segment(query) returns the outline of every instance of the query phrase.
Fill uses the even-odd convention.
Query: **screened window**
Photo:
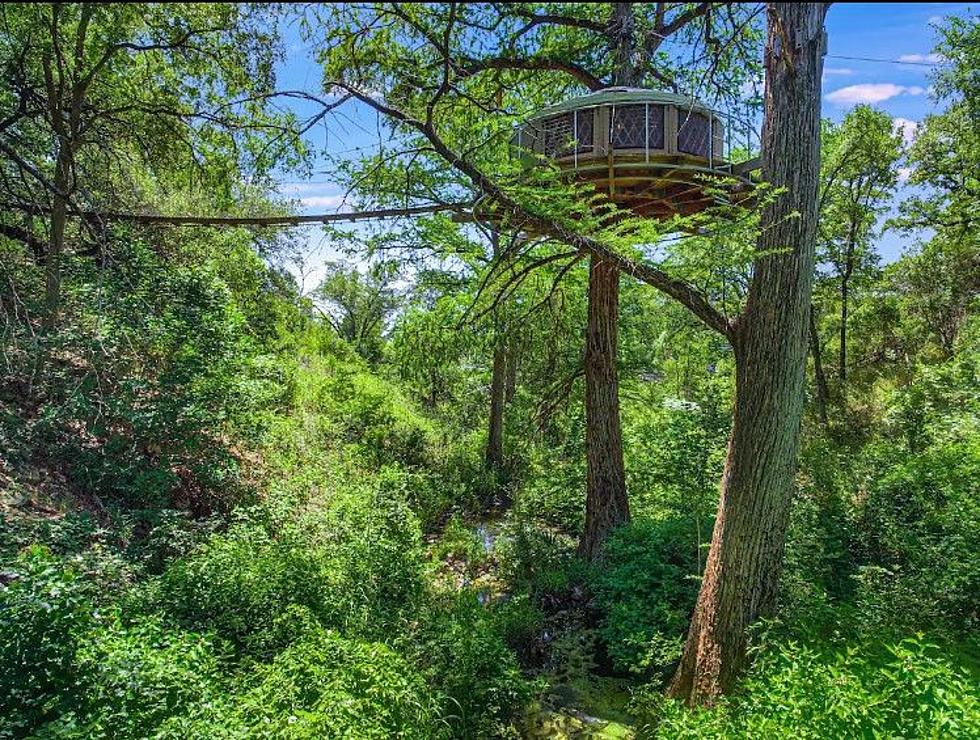
[[[707,158],[709,154],[709,145],[710,127],[708,117],[702,114],[678,109],[678,151],[685,153]]]
[[[658,105],[633,104],[614,107],[610,120],[610,144],[615,149],[643,149],[648,146],[652,149],[664,149],[664,106]]]
[[[592,110],[565,113],[548,118],[543,123],[544,154],[556,158],[589,151],[593,148],[593,114]]]

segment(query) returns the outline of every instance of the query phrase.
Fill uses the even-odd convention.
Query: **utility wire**
[[[942,61],[932,62],[906,61],[894,59],[886,59],[865,57],[838,55],[833,55],[827,54],[827,58],[843,60],[858,61],[893,64],[917,66],[936,67],[944,63]]]

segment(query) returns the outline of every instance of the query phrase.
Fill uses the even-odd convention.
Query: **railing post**
[[[578,110],[573,111],[573,165],[577,170],[578,147],[579,149],[578,134]]]
[[[713,151],[714,125],[715,119],[713,113],[709,112],[707,117],[709,126],[708,127],[709,140],[708,145],[708,156],[709,170],[713,168]]]
[[[649,125],[650,121],[649,114],[649,102],[645,102],[645,121],[644,125],[645,129],[645,162],[649,163],[650,159],[649,140]]]

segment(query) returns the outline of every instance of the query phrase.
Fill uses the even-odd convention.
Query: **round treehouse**
[[[636,88],[610,87],[544,109],[519,128],[513,140],[528,168],[545,159],[580,181],[590,183],[613,202],[642,216],[657,218],[694,213],[716,203],[737,200],[720,191],[717,178],[725,178],[725,191],[732,196],[751,185],[748,173],[759,166],[757,158],[736,164],[730,161],[736,129],[732,118],[713,110],[691,98],[677,94]],[[749,128],[745,127],[745,150],[749,150]]]

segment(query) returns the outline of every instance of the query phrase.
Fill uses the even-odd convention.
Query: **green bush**
[[[818,443],[805,455],[804,488],[794,507],[787,550],[787,566],[783,584],[783,620],[815,628],[820,621],[835,629],[842,618],[868,635],[896,638],[911,631],[944,631],[951,637],[968,634],[976,625],[975,595],[980,589],[980,562],[962,554],[980,551],[980,449],[976,439],[952,440],[947,436],[916,452],[886,440],[867,444],[857,456],[837,455],[832,444]]]
[[[644,736],[679,738],[725,737],[730,738],[787,737],[813,738],[858,737],[971,738],[980,736],[980,693],[974,680],[944,657],[938,649],[917,639],[907,639],[881,650],[868,645],[842,650],[821,651],[788,641],[772,645],[757,661],[738,693],[711,710],[690,711],[679,704],[648,692],[633,702],[642,722]]]
[[[336,356],[316,361],[318,373],[307,373],[301,399],[311,408],[329,419],[338,442],[349,446],[366,465],[376,468],[395,462],[410,468],[424,467],[430,460],[433,431],[432,424],[417,412],[396,388],[368,371],[359,358]]]
[[[225,534],[216,536],[191,555],[174,563],[162,576],[155,592],[149,594],[152,605],[171,613],[190,629],[209,629],[249,651],[266,654],[265,636],[277,617],[290,603],[307,607],[320,623],[353,635],[379,635],[400,624],[403,616],[414,609],[422,589],[422,554],[418,525],[397,489],[389,490],[383,478],[374,490],[356,488],[339,495],[321,508],[308,508],[274,534],[254,522],[235,525]]]
[[[159,729],[158,737],[184,738],[430,738],[439,734],[435,699],[417,669],[389,647],[380,643],[348,639],[308,621],[290,645],[267,664],[260,664],[243,678],[240,691],[210,700],[205,697],[186,714],[173,717]]]
[[[0,586],[0,737],[22,736],[70,709],[82,689],[75,680],[73,668],[80,643],[93,623],[93,585],[81,577],[78,570],[41,547],[32,547],[23,553],[3,575],[5,584]]]
[[[77,722],[81,737],[142,738],[152,736],[157,728],[170,718],[182,715],[198,704],[216,701],[224,688],[215,648],[208,638],[167,627],[157,616],[125,625],[116,614],[100,621],[98,629],[92,631],[76,655],[75,672],[84,689],[77,715],[63,718],[54,726],[63,734],[69,724]]]
[[[443,719],[448,725],[451,737],[497,737],[505,726],[521,712],[531,699],[533,688],[521,673],[513,653],[507,648],[499,628],[485,608],[479,604],[474,594],[464,592],[434,602],[425,608],[421,617],[421,632],[416,637],[417,660],[421,664],[440,698]]]
[[[599,634],[606,643],[611,657],[618,668],[640,674],[662,672],[679,658],[684,634],[696,599],[699,582],[697,547],[693,524],[679,519],[659,520],[641,519],[619,528],[609,538],[604,549],[605,560],[593,573],[590,584],[601,618]]]

